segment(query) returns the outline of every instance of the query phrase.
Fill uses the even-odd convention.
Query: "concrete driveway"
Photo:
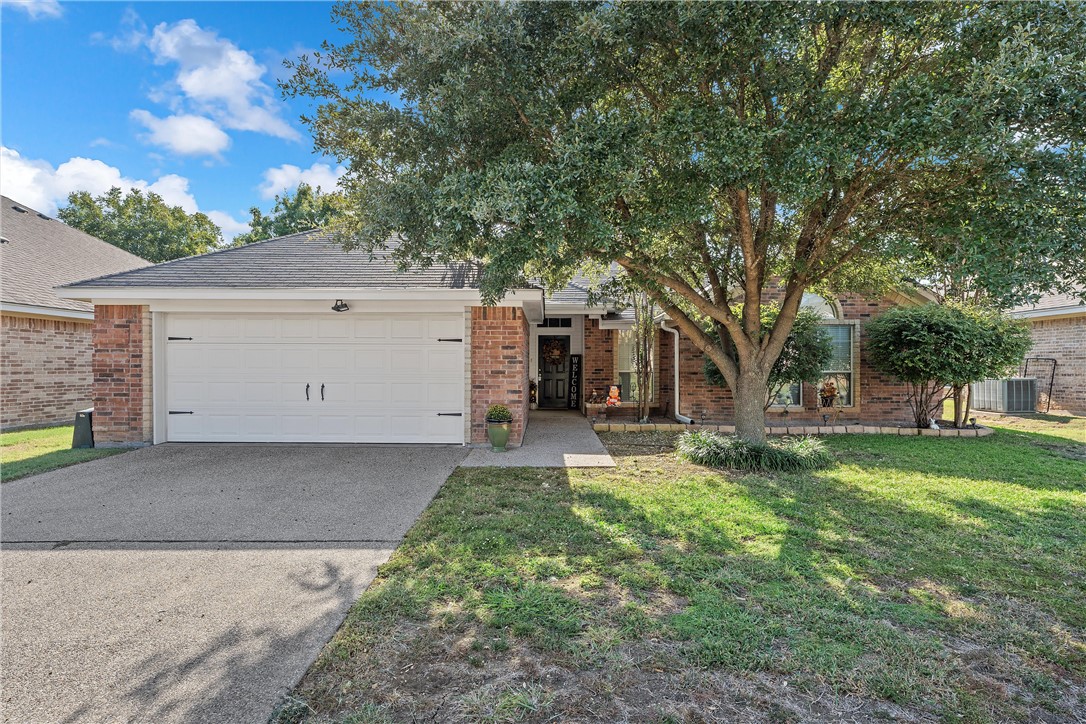
[[[438,446],[351,446],[160,445],[5,484],[0,489],[0,533],[3,541],[2,720],[18,722],[144,721],[151,722],[265,722],[280,697],[295,684],[396,545],[466,453],[463,448]]]

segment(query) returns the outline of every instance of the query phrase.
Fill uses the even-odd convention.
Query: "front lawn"
[[[0,434],[0,480],[7,482],[23,477],[119,453],[120,449],[71,449],[73,426],[56,427],[5,433]]]
[[[1086,447],[1065,436],[998,430],[992,437],[977,439],[840,436],[827,439],[840,462],[825,472],[785,475],[725,474],[676,460],[668,434],[610,434],[604,439],[619,462],[617,469],[460,469],[452,476],[279,713],[280,721],[872,721],[1069,721],[1086,714]]]

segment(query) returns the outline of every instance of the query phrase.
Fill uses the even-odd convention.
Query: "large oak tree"
[[[913,273],[951,247],[993,299],[1012,299],[1067,285],[1083,276],[1086,98],[1086,7],[1076,3],[437,3],[339,4],[332,14],[346,38],[294,63],[284,92],[320,101],[308,122],[317,148],[350,164],[343,184],[350,211],[338,224],[345,246],[375,247],[398,232],[405,240],[394,252],[406,266],[467,257],[484,260],[483,291],[489,300],[533,277],[555,288],[584,266],[618,264],[716,364],[735,396],[737,433],[750,440],[763,439],[765,384],[798,313],[803,290],[870,291]],[[776,323],[764,331],[761,305],[772,295],[780,298]]]

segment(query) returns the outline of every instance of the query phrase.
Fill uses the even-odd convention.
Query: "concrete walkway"
[[[475,448],[460,465],[464,467],[615,467],[615,462],[595,433],[587,419],[575,411],[536,410],[531,412],[525,438],[521,447],[507,449],[505,453],[495,453],[488,447]]]
[[[49,722],[264,723],[281,697],[293,687],[340,624],[345,614],[467,451],[458,446],[355,446],[161,445],[7,483],[1,487],[3,596],[0,718],[5,722]]]

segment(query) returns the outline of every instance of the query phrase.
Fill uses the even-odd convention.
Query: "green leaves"
[[[265,216],[258,207],[251,208],[250,232],[235,237],[232,245],[239,246],[270,238],[334,226],[338,218],[344,213],[346,205],[345,197],[338,193],[322,193],[319,187],[315,188],[302,181],[293,194],[276,195],[273,211]]]
[[[58,217],[67,224],[152,262],[156,263],[208,252],[222,244],[221,230],[203,213],[188,214],[179,206],[168,206],[159,195],[133,188],[125,195],[119,187],[114,187],[104,194],[96,197],[85,191],[71,193],[68,198],[68,205],[58,211]]]

